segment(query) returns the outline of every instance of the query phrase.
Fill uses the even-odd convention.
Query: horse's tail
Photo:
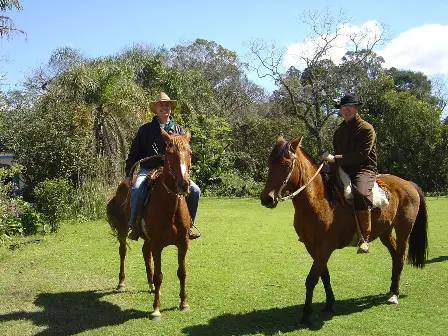
[[[420,201],[419,210],[412,230],[410,236],[409,241],[409,245],[407,257],[408,263],[415,267],[420,268],[424,268],[428,255],[428,244],[427,229],[428,223],[427,208],[426,203],[422,189],[417,185],[412,182],[411,183],[416,189],[420,197]]]
[[[117,213],[116,197],[114,195],[107,203],[106,209],[107,219],[114,236],[118,236],[118,227],[120,213]]]
[[[125,215],[124,207],[126,206],[128,190],[125,184],[121,184],[118,188],[116,194],[114,195],[108,200],[106,208],[107,219],[110,226],[113,232],[114,236],[119,237],[127,232],[127,219]]]

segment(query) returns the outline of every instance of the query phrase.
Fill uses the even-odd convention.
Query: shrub
[[[262,183],[256,182],[249,176],[241,176],[237,171],[233,170],[229,170],[221,174],[218,179],[215,180],[214,184],[208,185],[206,191],[205,189],[205,194],[211,196],[223,196],[246,197],[258,197],[261,192],[263,187]]]
[[[15,187],[11,178],[14,175],[20,174],[21,168],[19,165],[14,167],[0,168],[0,243],[10,239],[15,235],[27,235],[34,234],[41,231],[45,232],[45,224],[40,215],[29,203],[24,201],[22,197],[18,196],[13,196]]]
[[[57,178],[55,179],[47,179],[37,184],[34,189],[33,193],[35,200],[36,209],[41,213],[44,220],[50,227],[50,232],[55,232],[59,227],[59,222],[63,219],[67,217],[69,201],[69,196],[72,189],[71,185],[63,178]]]
[[[94,220],[102,218],[105,218],[105,213],[107,197],[110,193],[106,190],[110,189],[102,181],[91,179],[87,179],[87,180],[79,184],[77,188],[72,192],[70,200],[70,216],[72,219],[83,220]]]

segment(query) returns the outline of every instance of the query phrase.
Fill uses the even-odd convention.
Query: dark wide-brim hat
[[[149,106],[151,111],[154,113],[157,113],[156,108],[156,104],[159,102],[165,102],[167,101],[171,103],[171,109],[173,110],[175,109],[177,105],[177,101],[175,100],[171,100],[169,96],[164,92],[160,92],[155,101],[150,102]]]
[[[360,102],[356,96],[352,95],[346,95],[341,98],[340,102],[334,105],[336,109],[337,108],[339,109],[344,105],[353,105],[362,106],[362,102]]]

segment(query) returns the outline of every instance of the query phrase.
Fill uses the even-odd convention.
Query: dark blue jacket
[[[146,123],[141,126],[132,142],[129,154],[127,156],[125,168],[126,177],[130,177],[130,171],[133,165],[138,161],[144,158],[159,154],[164,154],[166,146],[165,142],[161,135],[161,128],[157,116],[154,116],[151,122]],[[140,166],[143,168],[152,169],[157,168],[163,165],[163,159],[153,159],[142,162]],[[173,124],[167,132],[170,134],[185,134],[184,130],[177,124]]]

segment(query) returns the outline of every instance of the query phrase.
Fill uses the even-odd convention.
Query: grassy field
[[[379,241],[371,243],[371,254],[358,256],[354,247],[336,251],[330,260],[329,267],[336,299],[334,316],[320,312],[325,298],[322,283],[316,287],[314,299],[314,325],[312,329],[302,329],[298,323],[305,296],[305,279],[311,265],[311,259],[297,238],[292,226],[293,209],[290,202],[283,203],[275,210],[264,209],[257,200],[202,198],[197,223],[203,237],[192,242],[187,257],[187,289],[190,312],[177,311],[179,286],[176,274],[176,251],[173,246],[164,250],[162,264],[164,276],[161,299],[162,319],[156,322],[148,319],[152,306],[153,295],[148,293],[141,253],[142,241],[130,243],[126,265],[127,291],[122,293],[114,291],[118,281],[118,245],[105,221],[78,223],[65,223],[57,234],[40,237],[30,237],[0,248],[0,335],[253,335],[444,335],[448,327],[448,235],[446,225],[448,198],[428,198],[430,252],[428,265],[421,271],[406,265],[402,274],[400,304],[392,306],[385,304],[389,284],[391,263],[388,253]]]

